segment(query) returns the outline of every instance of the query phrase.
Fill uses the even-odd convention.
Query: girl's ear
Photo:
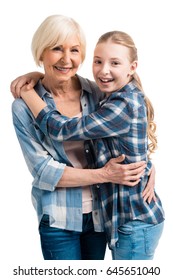
[[[138,65],[138,62],[137,61],[133,61],[131,64],[130,69],[130,75],[133,75],[135,72]]]

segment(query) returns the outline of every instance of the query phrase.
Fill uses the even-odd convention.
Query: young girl
[[[136,72],[138,61],[137,50],[132,39],[128,34],[118,31],[114,31],[103,34],[99,39],[94,52],[93,67],[93,73],[95,80],[101,91],[105,93],[106,98],[101,103],[97,111],[87,116],[70,119],[61,115],[58,111],[49,107],[40,98],[33,89],[29,89],[25,85],[21,90],[20,95],[26,103],[34,115],[37,124],[44,134],[49,136],[52,140],[53,145],[56,145],[57,141],[67,141],[93,139],[96,153],[98,167],[102,166],[112,157],[116,157],[124,153],[126,157],[123,163],[130,163],[142,160],[147,161],[147,167],[145,173],[138,184],[133,188],[123,185],[107,184],[107,188],[98,187],[99,195],[102,205],[105,227],[110,247],[112,251],[113,259],[129,259],[133,260],[152,259],[163,229],[164,213],[160,199],[156,194],[156,201],[153,200],[149,203],[144,201],[142,193],[147,183],[152,163],[148,160],[150,153],[154,152],[157,144],[155,133],[154,113],[153,108],[149,100],[144,94],[140,80]]]

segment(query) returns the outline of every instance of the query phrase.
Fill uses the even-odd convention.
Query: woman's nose
[[[61,60],[64,64],[68,63],[71,59],[70,58],[70,54],[66,52],[64,52],[61,58]]]

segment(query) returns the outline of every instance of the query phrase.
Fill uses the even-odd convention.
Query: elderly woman
[[[51,260],[59,259],[64,260],[95,259],[95,260],[104,259],[106,244],[106,240],[102,215],[101,203],[99,199],[97,184],[111,182],[133,186],[138,183],[146,165],[144,162],[121,165],[120,162],[124,160],[123,156],[116,159],[111,159],[104,167],[96,169],[95,162],[95,155],[92,141],[75,141],[59,142],[55,146],[49,137],[44,135],[37,125],[34,116],[22,99],[15,99],[12,106],[13,121],[16,133],[28,167],[34,179],[32,185],[32,200],[38,216],[41,245],[44,259]],[[86,115],[94,111],[98,107],[99,101],[103,99],[103,95],[94,83],[75,74],[85,58],[85,37],[81,28],[73,19],[59,15],[54,15],[45,19],[34,34],[32,42],[32,51],[36,64],[44,67],[44,74],[35,87],[37,94],[47,103],[50,108],[58,109],[61,114],[70,117]],[[16,98],[19,92],[26,79],[17,79],[12,83],[11,90]],[[148,186],[144,195],[150,197],[151,190]]]

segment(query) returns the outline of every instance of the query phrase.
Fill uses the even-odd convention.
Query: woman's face
[[[105,92],[105,93],[109,94],[120,89],[126,85],[130,80],[132,75],[135,71],[137,66],[137,62],[135,61],[131,63],[129,57],[129,49],[123,45],[112,43],[114,42],[109,41],[103,43],[99,43],[96,47],[94,52],[93,67],[93,73],[95,80],[101,91]]]
[[[49,81],[56,81],[63,82],[67,81],[73,77],[76,73],[79,67],[82,62],[82,58],[81,49],[79,41],[77,37],[74,36],[67,40],[63,45],[57,45],[55,48],[51,49],[46,49],[43,53],[42,58],[42,62],[44,67],[45,73],[45,79],[49,79]]]

